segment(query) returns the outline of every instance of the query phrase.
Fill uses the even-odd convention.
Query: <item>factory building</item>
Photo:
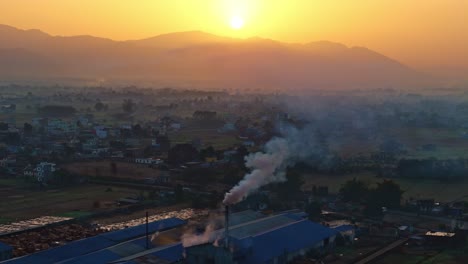
[[[0,242],[0,261],[10,259],[12,255],[12,251],[14,249],[10,246],[4,243]]]
[[[116,231],[101,234],[93,237],[71,242],[65,245],[53,248],[22,257],[11,259],[0,263],[5,264],[48,264],[52,263],[73,264],[91,264],[108,263],[147,250],[146,243],[146,225],[140,225]],[[176,218],[171,218],[149,223],[148,228],[148,232],[152,234],[182,226],[186,224],[186,221]]]
[[[208,236],[202,235],[194,235],[191,244],[179,242],[157,247],[146,247],[145,225],[120,230],[73,242],[63,246],[40,252],[31,255],[10,260],[2,263],[12,264],[33,263],[91,264],[108,263],[131,264],[207,263],[231,263],[235,264],[266,263],[287,263],[295,257],[304,255],[310,251],[319,252],[325,252],[333,248],[336,235],[340,232],[305,219],[303,213],[295,211],[268,216],[252,211],[245,211],[237,213],[230,214],[227,222],[229,227],[228,231],[221,225]],[[174,218],[149,223],[149,233],[162,232],[171,232],[175,228],[185,225],[186,221]]]
[[[210,236],[212,240],[203,240],[206,236],[200,236],[200,243],[185,247],[180,243],[154,249],[121,259],[119,263],[127,264],[174,263],[181,263],[198,264],[213,263],[233,264],[287,263],[297,256],[305,255],[308,251],[325,252],[333,248],[336,236],[339,232],[303,218],[303,212],[290,212],[266,217],[259,213],[251,211],[231,214],[229,221],[229,235],[227,245],[224,235],[226,231],[223,227]]]

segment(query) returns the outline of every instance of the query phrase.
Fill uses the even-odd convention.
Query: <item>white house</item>
[[[179,123],[171,123],[170,126],[171,129],[176,130],[176,131],[181,129],[182,125]]]
[[[16,158],[14,157],[6,157],[2,159],[0,159],[0,167],[7,167],[11,165],[16,163]]]
[[[135,161],[135,163],[141,164],[156,165],[162,164],[164,162],[160,159],[148,158],[136,158]]]

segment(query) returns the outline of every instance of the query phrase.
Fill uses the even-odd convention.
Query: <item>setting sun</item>
[[[237,30],[241,29],[244,25],[244,19],[238,16],[235,16],[231,18],[230,25],[233,29]]]

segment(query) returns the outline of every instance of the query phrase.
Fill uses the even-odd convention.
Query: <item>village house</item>
[[[94,128],[94,132],[97,137],[101,139],[104,139],[108,137],[108,131],[106,127],[102,126],[95,126]]]
[[[135,163],[141,164],[154,165],[158,165],[163,163],[163,160],[159,159],[151,158],[136,158],[135,161]]]
[[[1,159],[0,160],[0,167],[9,167],[15,164],[16,162],[16,156],[10,156],[12,155],[5,157]]]
[[[16,105],[14,104],[9,104],[5,105],[1,105],[1,112],[4,113],[12,113],[16,111]]]
[[[75,123],[73,122],[68,122],[61,119],[54,118],[52,119],[48,119],[47,123],[46,132],[53,135],[66,134],[74,133],[77,131],[77,127]]]

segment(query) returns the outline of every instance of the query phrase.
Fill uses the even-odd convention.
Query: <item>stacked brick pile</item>
[[[55,227],[50,227],[35,231],[31,231],[15,235],[12,235],[0,238],[0,241],[12,246],[14,249],[13,255],[16,257],[25,255],[65,244],[72,241],[94,236],[101,233],[105,232],[104,230],[87,227],[77,224],[69,224]]]

